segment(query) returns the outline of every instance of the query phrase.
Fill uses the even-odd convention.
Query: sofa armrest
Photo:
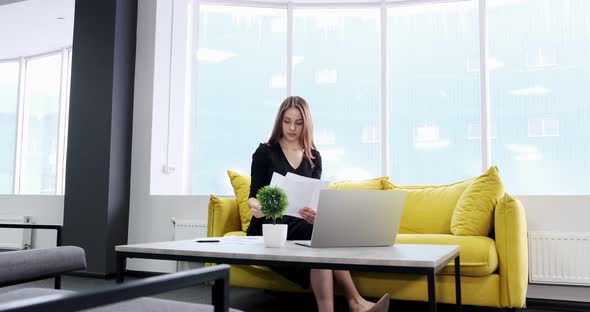
[[[528,253],[527,230],[526,220],[524,208],[521,202],[516,198],[506,193],[505,195],[498,203],[495,210],[495,234],[496,246],[499,258],[500,292],[501,305],[505,307],[514,307],[519,308],[525,305],[526,296],[528,284]]]
[[[220,198],[211,194],[208,209],[208,218],[207,237],[221,237],[228,232],[237,231],[241,231],[241,224],[237,202],[235,198]]]

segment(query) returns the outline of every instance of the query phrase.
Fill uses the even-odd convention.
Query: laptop
[[[297,244],[310,247],[361,247],[390,246],[394,245],[407,195],[406,191],[396,190],[321,190],[311,241],[293,241]]]

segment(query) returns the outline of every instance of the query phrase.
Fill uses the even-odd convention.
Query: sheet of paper
[[[273,174],[271,178],[270,186],[283,188],[284,180],[285,182],[286,177],[276,172],[273,172]]]
[[[320,190],[327,189],[330,182],[306,177],[291,173],[289,173],[285,176],[274,172],[271,179],[270,185],[273,186],[282,188],[288,196],[288,204],[285,215],[301,218],[299,211],[301,208],[308,207],[317,210],[319,199]]]
[[[262,236],[226,236],[219,239],[223,243],[240,244],[245,245],[260,244],[264,243]]]
[[[313,185],[313,191],[307,202],[307,204],[303,207],[308,207],[317,210],[319,199],[320,191],[329,187],[330,181],[315,179],[302,176],[290,172],[286,174],[286,178],[290,180],[294,180]]]
[[[283,189],[287,195],[288,203],[285,215],[301,218],[299,211],[301,208],[306,207],[317,209],[320,195],[320,190],[326,189],[330,183],[329,181],[323,181],[302,176],[289,172],[285,177],[275,172],[273,173],[270,185],[279,187]]]
[[[300,209],[309,205],[310,198],[312,198],[315,191],[316,185],[314,184],[296,180],[292,179],[286,178],[283,185],[283,188],[287,194],[289,204],[285,213],[287,215],[293,216],[301,218],[299,211]]]

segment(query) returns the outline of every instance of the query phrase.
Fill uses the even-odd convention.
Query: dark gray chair
[[[127,311],[131,312],[170,311],[178,312],[199,311],[212,311],[216,312],[239,311],[229,308],[229,265],[217,265],[217,266],[202,268],[152,277],[117,285],[103,290],[84,292],[76,292],[61,290],[34,288],[20,289],[0,294],[0,312],[22,312],[55,311],[68,312],[73,311],[102,312]],[[212,292],[212,305],[181,302],[154,298],[138,298],[203,283],[208,281],[214,281]]]
[[[61,274],[86,268],[85,252],[82,248],[74,246],[60,246],[48,248],[5,252],[0,252],[0,287],[49,278],[55,278],[55,289],[61,288]]]
[[[61,274],[86,268],[85,252],[82,248],[73,246],[61,246],[61,235],[62,225],[16,224],[0,224],[0,228],[49,229],[57,231],[56,247],[47,248],[0,252],[0,287],[12,285],[49,278],[55,278],[55,289],[61,289]]]

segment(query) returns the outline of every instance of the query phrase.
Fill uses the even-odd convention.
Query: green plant
[[[283,189],[275,187],[268,185],[260,189],[257,194],[256,197],[259,202],[261,206],[261,211],[264,216],[268,219],[272,219],[274,224],[276,224],[276,219],[281,218],[284,214],[288,204],[287,196]]]

